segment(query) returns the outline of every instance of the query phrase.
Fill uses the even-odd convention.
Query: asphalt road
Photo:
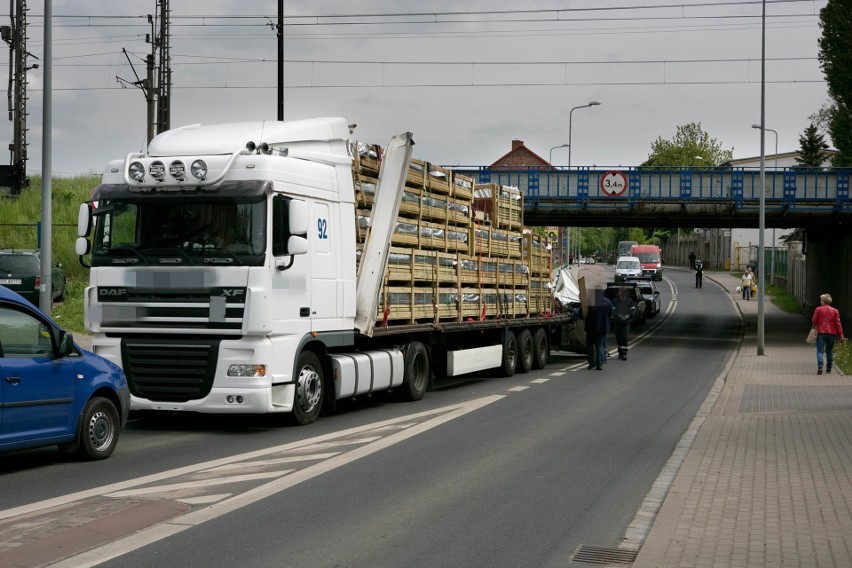
[[[626,363],[612,358],[602,371],[587,370],[582,357],[555,357],[545,370],[508,378],[479,377],[442,383],[421,402],[408,404],[377,397],[346,404],[340,413],[303,428],[281,427],[266,419],[184,417],[130,423],[113,458],[96,464],[64,462],[53,448],[0,456],[0,524],[12,508],[37,514],[46,499],[87,510],[120,500],[129,508],[110,517],[115,532],[112,541],[59,565],[154,566],[349,566],[353,567],[444,566],[588,566],[570,561],[579,545],[616,548],[646,494],[738,343],[740,321],[729,295],[705,279],[704,289],[695,291],[691,274],[671,270],[660,287],[663,293],[662,313],[632,333],[636,342]],[[165,521],[146,527],[131,512],[154,502]],[[604,281],[612,268],[598,265],[584,268],[590,283]]]

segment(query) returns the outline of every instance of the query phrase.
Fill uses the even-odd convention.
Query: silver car
[[[628,279],[641,278],[642,274],[642,269],[640,260],[637,257],[623,256],[618,258],[615,267],[615,271],[614,280],[617,282],[623,282]]]

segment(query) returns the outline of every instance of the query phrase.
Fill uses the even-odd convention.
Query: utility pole
[[[146,56],[146,78],[141,80],[125,49],[122,49],[134,73],[136,80],[131,82],[116,76],[116,80],[123,85],[128,84],[141,89],[146,99],[146,136],[149,143],[157,133],[170,129],[170,104],[171,74],[169,48],[169,14],[168,0],[157,0],[157,11],[155,15],[148,14],[148,22],[151,26],[151,32],[146,35],[146,43],[151,44],[151,53]],[[159,65],[155,62],[159,53],[160,59]],[[159,30],[156,22],[160,22]],[[155,73],[157,78],[155,84]]]
[[[170,16],[169,0],[157,0],[157,7],[159,11],[160,26],[158,39],[159,55],[157,90],[158,94],[157,101],[157,111],[156,132],[160,133],[170,129],[170,102],[171,80],[170,53]]]
[[[9,76],[7,93],[9,120],[13,122],[13,140],[9,145],[10,155],[10,165],[0,165],[0,184],[11,188],[12,195],[20,195],[21,191],[30,184],[26,175],[27,151],[28,147],[27,138],[27,70],[39,68],[37,64],[27,67],[27,57],[35,57],[26,50],[27,41],[26,0],[10,0],[10,26],[0,26],[0,38],[10,46],[9,62]]]

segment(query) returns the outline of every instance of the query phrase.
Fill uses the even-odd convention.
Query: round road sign
[[[600,187],[602,193],[609,196],[621,196],[627,190],[627,178],[624,173],[616,170],[607,171],[601,178]]]

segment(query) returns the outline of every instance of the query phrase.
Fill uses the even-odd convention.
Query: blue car
[[[76,454],[80,458],[94,460],[105,459],[113,453],[129,413],[130,396],[125,376],[118,366],[75,345],[71,333],[63,330],[35,306],[16,293],[0,285],[0,452],[55,445],[64,453]]]

